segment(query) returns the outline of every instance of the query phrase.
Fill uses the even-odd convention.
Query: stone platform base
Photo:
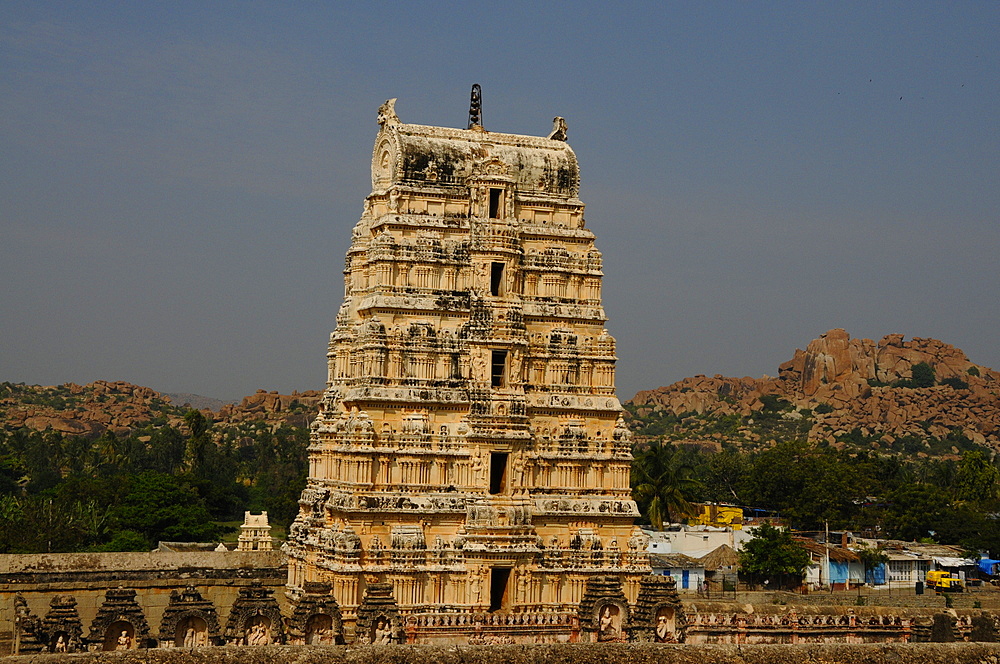
[[[195,649],[163,649],[4,657],[4,664],[43,664],[47,662],[74,662],[80,664],[440,664],[994,664],[1000,663],[1000,644],[954,643],[950,644],[883,644],[765,645],[737,646],[733,645],[571,644],[519,646],[459,646],[444,648],[428,646],[303,646],[211,647]]]

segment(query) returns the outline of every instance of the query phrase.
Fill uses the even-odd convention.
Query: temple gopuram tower
[[[289,596],[294,602],[309,584],[328,584],[339,605],[348,635],[370,595],[385,603],[390,586],[397,614],[378,624],[386,635],[390,619],[398,622],[397,641],[453,641],[488,633],[511,640],[567,640],[590,577],[613,575],[621,580],[625,600],[635,602],[641,577],[650,571],[630,492],[630,440],[614,390],[615,340],[606,330],[601,298],[602,258],[585,223],[576,156],[566,141],[566,123],[558,117],[548,138],[485,131],[479,118],[477,85],[467,130],[401,123],[390,100],[380,108],[372,165],[372,186],[346,258],[344,297],[329,344],[327,386],[320,413],[312,427],[308,484],[289,534]],[[388,638],[376,632],[356,635],[361,641]]]

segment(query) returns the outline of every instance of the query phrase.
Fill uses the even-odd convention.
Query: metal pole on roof
[[[826,569],[827,581],[831,594],[833,591],[833,585],[830,567],[830,553],[829,534],[828,521],[825,521],[825,542],[824,540],[826,559]]]

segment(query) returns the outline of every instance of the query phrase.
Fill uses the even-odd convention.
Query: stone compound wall
[[[687,646],[778,644],[881,644],[997,640],[997,616],[980,610],[900,607],[855,607],[811,604],[785,605],[697,601],[682,603],[670,577],[644,577],[637,603],[628,602],[616,577],[592,577],[576,614],[539,616],[516,610],[469,614],[440,612],[434,616],[399,609],[390,584],[372,584],[383,593],[367,593],[362,633],[344,629],[329,586],[307,586],[305,595],[290,599],[284,593],[285,569],[281,552],[233,552],[177,553],[143,553],[23,555],[0,556],[0,653],[12,653],[15,611],[28,612],[38,620],[49,620],[49,630],[28,629],[32,634],[45,632],[49,648],[55,644],[54,634],[65,631],[72,650],[109,648],[128,620],[136,640],[145,635],[144,645],[158,645],[169,650],[182,643],[194,607],[208,605],[211,613],[193,645],[273,643],[347,643],[379,642],[379,616],[385,617],[389,642],[421,645],[423,653],[436,644],[460,646],[615,641],[642,642],[656,641],[685,642]],[[78,617],[76,631],[51,627],[53,613]],[[617,608],[618,621],[606,627],[601,621],[608,604]],[[254,628],[266,620],[270,637],[264,641],[253,639]],[[21,652],[37,652],[41,644],[23,639]],[[670,631],[658,638],[656,628],[661,618]],[[183,595],[191,600],[182,610],[176,601]]]
[[[215,606],[220,621],[224,624],[241,588],[247,588],[257,578],[265,588],[272,589],[280,607],[285,610],[284,584],[286,579],[285,555],[279,552],[235,552],[183,552],[0,555],[0,654],[10,654],[13,645],[14,597],[19,593],[25,600],[31,613],[41,618],[49,612],[51,600],[58,595],[73,596],[85,638],[104,601],[108,590],[121,587],[136,590],[136,599],[155,639],[172,591],[181,591],[190,584]]]
[[[613,662],[632,664],[874,664],[996,664],[1000,661],[1000,644],[963,643],[955,644],[832,645],[700,646],[691,645],[571,644],[520,646],[472,646],[444,648],[427,646],[372,646],[361,648],[311,646],[232,647],[91,653],[55,656],[18,656],[4,660],[10,664],[35,664],[52,661],[70,661],[82,664],[175,664],[186,663],[209,664],[284,664],[288,662],[299,664],[590,664]]]

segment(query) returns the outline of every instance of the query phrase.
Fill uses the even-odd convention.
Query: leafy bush
[[[911,379],[916,387],[930,387],[936,384],[935,371],[927,362],[921,362],[911,366]]]
[[[791,410],[793,407],[791,403],[786,400],[781,398],[777,395],[771,394],[766,394],[758,397],[763,406],[762,410],[766,412],[783,412]]]
[[[969,384],[965,381],[957,377],[950,377],[941,380],[940,383],[943,385],[947,385],[951,387],[956,390],[969,390]]]
[[[980,371],[978,367],[976,366],[971,366],[967,371],[968,375],[979,377],[980,375]]]
[[[820,414],[827,414],[833,412],[834,408],[829,404],[824,402],[817,405],[813,412]]]
[[[911,377],[908,379],[903,379],[893,382],[891,387],[902,388],[923,388],[935,386],[936,382],[934,369],[927,362],[921,362],[911,366]]]

